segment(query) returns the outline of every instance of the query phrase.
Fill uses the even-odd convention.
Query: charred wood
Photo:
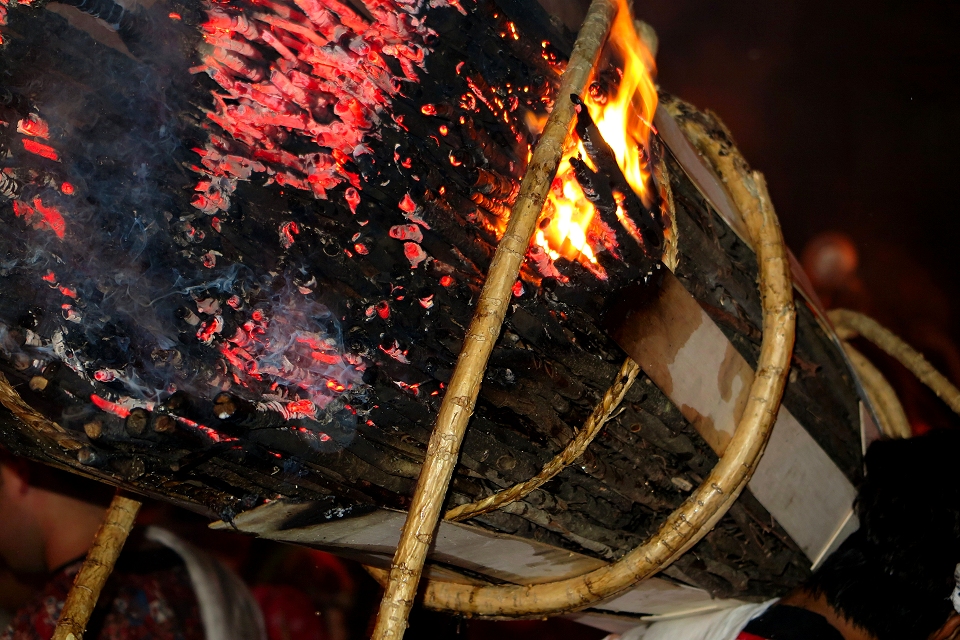
[[[332,160],[357,180],[324,187],[325,196],[317,199],[304,171],[284,168],[283,154],[306,155],[292,130],[280,135],[262,173],[237,183],[227,211],[203,212],[196,205],[194,166],[214,161],[189,150],[228,132],[216,122],[200,125],[221,85],[175,73],[158,101],[144,101],[143,87],[164,88],[154,68],[109,50],[95,67],[87,55],[93,42],[54,15],[37,24],[14,15],[19,39],[1,53],[13,88],[26,92],[40,73],[51,85],[28,96],[44,111],[68,77],[81,107],[63,111],[77,138],[56,138],[68,175],[94,203],[56,196],[71,218],[98,217],[114,238],[133,238],[131,218],[151,231],[140,247],[117,241],[93,250],[63,242],[63,258],[83,257],[92,268],[135,265],[138,280],[94,278],[79,283],[74,311],[88,320],[110,315],[104,302],[137,293],[159,271],[183,276],[176,289],[132,299],[127,310],[77,336],[61,312],[65,294],[13,268],[0,273],[5,289],[28,292],[21,300],[0,300],[0,318],[9,326],[3,369],[28,401],[81,439],[85,446],[70,459],[25,439],[12,420],[0,421],[0,439],[14,449],[227,519],[276,497],[340,504],[346,513],[408,504],[440,402],[534,135],[522,125],[525,113],[542,116],[553,99],[563,46],[542,16],[516,16],[509,7],[483,1],[465,17],[451,8],[431,10],[428,23],[439,35],[418,82],[403,81],[366,153]],[[613,189],[632,194],[590,122],[579,125],[598,173],[577,171],[620,240],[621,256],[600,255],[609,280],[602,282],[576,262],[559,259],[557,269],[568,281],[529,269],[514,298],[490,364],[449,501],[467,502],[531,477],[572,438],[617,372],[624,355],[599,326],[604,300],[651,268],[619,223]],[[661,391],[641,377],[583,459],[523,501],[476,519],[479,525],[603,558],[616,558],[647,536],[707,473],[717,458]],[[348,390],[330,392],[326,405],[313,416],[269,409],[304,401],[294,383],[254,395],[239,381],[246,358],[225,366],[219,352],[247,341],[286,300],[320,299],[328,312],[322,329],[342,343],[342,356],[370,364]],[[730,315],[717,321],[750,361],[760,317],[752,254],[724,225],[667,154],[683,259],[677,272],[698,299]],[[720,594],[774,596],[804,576],[804,559],[755,501],[744,500],[695,551],[700,561],[677,565],[684,579]],[[799,368],[785,402],[799,417],[807,406],[825,406],[816,437],[853,478],[857,461],[847,420],[855,409],[850,382],[812,316],[801,311],[798,356],[823,368]],[[60,327],[64,353],[104,363],[101,379],[82,376],[68,366],[47,371],[32,336],[52,334]],[[164,349],[141,349],[131,314],[161,308],[165,343]],[[144,160],[107,143],[142,130],[150,145],[150,177],[134,173]],[[119,404],[130,371],[149,371],[136,383],[164,390],[142,406]],[[282,355],[291,368],[304,372],[328,351],[294,347]],[[15,198],[52,197],[45,179],[29,178]],[[218,150],[225,158],[255,149],[237,136]],[[19,154],[12,162],[53,173],[48,160]],[[629,214],[656,231],[649,213],[634,195]],[[193,383],[171,395],[166,384],[175,374]],[[103,156],[103,165],[70,160],[87,156],[86,144]],[[280,55],[258,45],[257,69]],[[194,37],[203,12],[184,19]],[[287,115],[325,119],[300,106]],[[513,21],[521,37],[503,37]],[[43,389],[30,390],[31,378],[43,378]],[[2,205],[14,224],[22,224],[8,205]],[[113,404],[91,405],[93,394]],[[21,252],[13,238],[4,247]]]

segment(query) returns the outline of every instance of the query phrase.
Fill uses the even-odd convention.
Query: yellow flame
[[[605,105],[600,105],[588,97],[586,104],[603,138],[611,148],[626,179],[636,193],[642,197],[645,203],[649,205],[648,183],[649,173],[640,151],[647,146],[658,99],[653,78],[655,63],[652,55],[638,36],[627,7],[621,6],[611,33],[610,42],[623,61],[623,73],[617,93],[609,98]]]
[[[610,34],[609,44],[622,66],[622,76],[615,92],[603,101],[585,98],[588,109],[601,134],[614,153],[616,160],[628,183],[647,205],[650,201],[649,171],[641,151],[648,143],[657,102],[657,94],[654,82],[655,64],[652,55],[637,35],[629,9],[622,0],[618,14]],[[554,185],[545,204],[535,242],[554,260],[560,257],[578,261],[595,271],[597,246],[604,233],[595,217],[595,208],[586,198],[576,180],[570,162],[571,157],[579,156],[594,169],[581,143],[574,137],[568,141]],[[633,236],[635,229],[620,215],[621,221]]]

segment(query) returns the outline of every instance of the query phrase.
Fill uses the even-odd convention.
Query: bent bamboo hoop
[[[843,309],[835,309],[827,314],[836,327],[841,338],[848,340],[859,335],[865,338],[897,360],[913,373],[917,378],[931,389],[955,412],[960,414],[960,390],[930,364],[923,355],[890,331],[871,318],[855,311]]]
[[[910,437],[911,431],[901,404],[893,389],[878,370],[861,354],[845,341],[857,336],[862,335],[902,363],[960,415],[960,391],[930,365],[922,355],[871,318],[850,310],[833,310],[827,313],[835,327],[846,351],[881,419],[883,433],[889,437]],[[739,210],[743,212],[752,206],[753,198],[749,185],[747,164],[737,148],[718,139],[708,131],[703,122],[686,118],[674,108],[670,111],[677,119],[687,137],[712,165]],[[729,131],[716,115],[707,112],[716,128],[729,138]]]
[[[795,315],[789,266],[780,230],[761,174],[752,173],[749,184],[756,190],[756,206],[743,212],[757,247],[763,310],[763,338],[757,373],[750,390],[750,397],[734,436],[721,459],[701,486],[674,512],[651,538],[615,563],[581,576],[555,582],[523,586],[474,586],[428,581],[424,594],[424,605],[468,615],[510,617],[555,614],[576,610],[616,595],[667,566],[705,535],[733,503],[755,470],[775,421],[789,366],[795,335]],[[384,578],[385,572],[372,571],[375,577]]]
[[[444,516],[445,520],[460,522],[497,509],[509,503],[521,499],[550,480],[564,468],[581,456],[617,408],[640,372],[640,367],[632,359],[627,358],[621,367],[614,382],[585,422],[583,427],[561,452],[546,464],[539,473],[528,480],[512,486],[480,500],[450,509]]]
[[[80,571],[76,577],[65,602],[52,639],[57,640],[81,640],[87,624],[92,614],[102,589],[110,575],[136,519],[141,502],[117,494],[107,511],[105,519],[97,533]]]
[[[884,436],[891,438],[909,438],[911,434],[911,429],[902,405],[893,388],[879,370],[859,351],[847,341],[840,341],[854,369],[858,375],[868,398],[876,411],[880,429]]]
[[[505,233],[497,248],[454,372],[441,405],[406,521],[392,565],[389,583],[384,594],[373,635],[374,640],[398,640],[403,636],[428,550],[431,545],[468,421],[473,411],[486,365],[499,335],[519,269],[534,232],[549,188],[557,170],[565,141],[574,118],[574,106],[567,96],[582,94],[618,10],[615,0],[593,0],[562,78],[558,96],[525,175]]]

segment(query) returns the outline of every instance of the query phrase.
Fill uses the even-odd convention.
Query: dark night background
[[[960,24],[960,5],[944,2],[679,2],[640,3],[637,14],[655,26],[660,36],[659,74],[662,86],[700,107],[715,110],[732,130],[746,158],[767,175],[788,243],[798,253],[818,231],[846,231],[858,245],[869,288],[880,306],[908,303],[908,313],[922,310],[899,280],[898,263],[906,260],[926,274],[910,274],[918,294],[928,277],[939,287],[951,312],[960,288],[954,265],[957,209],[960,129],[955,124],[958,106],[957,68],[960,57],[955,31]],[[952,336],[960,332],[958,317],[943,308],[930,313],[944,313]]]

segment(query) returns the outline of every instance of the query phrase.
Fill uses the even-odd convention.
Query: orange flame
[[[602,136],[612,150],[627,181],[646,205],[650,203],[650,175],[642,149],[647,147],[657,104],[657,94],[654,82],[655,66],[653,56],[638,36],[627,4],[621,0],[618,14],[610,34],[608,45],[621,62],[622,72],[619,84],[611,96],[601,97],[585,96],[585,103]],[[594,168],[581,143],[575,135],[568,138],[557,176],[544,207],[535,241],[553,260],[562,257],[579,262],[600,277],[605,277],[597,262],[596,252],[603,248],[615,251],[610,235],[601,222],[592,203],[588,201],[575,178],[569,159],[578,156]],[[633,223],[620,216],[622,222],[633,235]],[[565,95],[557,99],[568,99]]]

